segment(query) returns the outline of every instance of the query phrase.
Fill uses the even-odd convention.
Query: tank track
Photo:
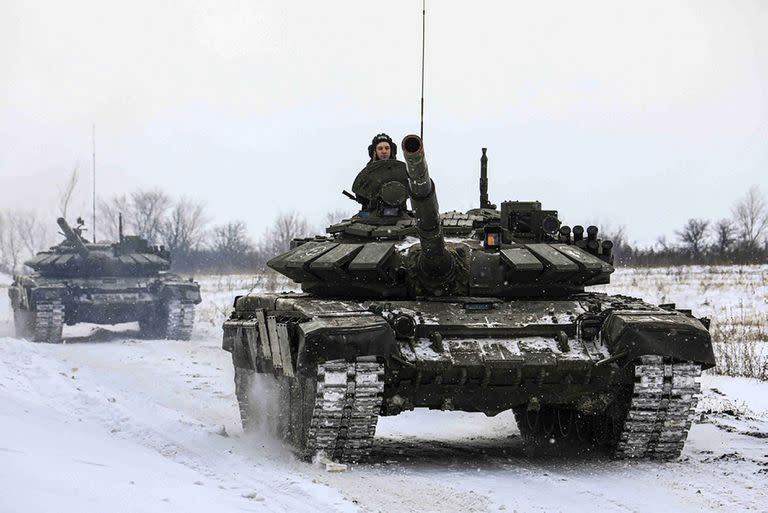
[[[167,324],[165,336],[169,339],[178,340],[190,340],[194,323],[194,303],[183,301],[179,299],[170,299],[167,303]]]
[[[34,327],[33,337],[35,341],[53,343],[62,343],[62,332],[64,321],[64,306],[60,300],[53,300],[51,301],[38,301],[35,306]]]
[[[586,413],[563,407],[544,405],[530,411],[526,405],[513,409],[521,435],[525,442],[525,450],[537,455],[560,456],[569,454],[582,455],[597,451],[610,454],[617,459],[671,460],[680,456],[690,428],[700,386],[696,379],[701,373],[701,366],[693,363],[674,363],[659,356],[641,356],[633,367],[634,382],[631,388],[627,388],[614,403],[609,411],[597,414]]]
[[[315,400],[306,441],[305,458],[311,458],[322,452],[325,456],[337,461],[354,462],[365,459],[370,452],[381,407],[384,384],[384,365],[379,363],[359,360],[355,362],[333,361],[318,365]]]
[[[235,366],[234,371],[235,391],[240,414],[241,422],[243,429],[249,429],[252,423],[250,416],[249,399],[249,392],[253,376],[255,371],[249,369],[245,369]]]
[[[701,366],[693,363],[671,363],[660,356],[643,356],[635,367],[635,383],[625,422],[619,436],[614,455],[618,459],[641,458],[661,460],[673,459],[680,456],[691,425],[701,386],[696,380],[701,374]]]

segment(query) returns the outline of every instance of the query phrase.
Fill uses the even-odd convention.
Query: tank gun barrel
[[[57,218],[57,223],[62,230],[67,240],[74,245],[78,253],[84,259],[88,257],[90,253],[90,251],[85,245],[78,235],[71,228],[63,217]]]
[[[420,264],[424,273],[435,277],[447,275],[452,271],[453,260],[445,245],[440,218],[438,203],[434,185],[429,174],[424,152],[422,139],[416,135],[408,135],[403,139],[401,146],[407,167],[409,187],[409,194],[416,217],[417,223],[417,231],[422,251]]]

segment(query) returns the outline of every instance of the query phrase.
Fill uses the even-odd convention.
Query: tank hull
[[[679,380],[686,396],[677,406],[683,413],[673,420],[683,422],[674,432],[675,448],[658,452],[661,457],[678,454],[690,423],[689,414],[695,403],[695,384],[691,384],[692,375],[715,364],[709,334],[703,323],[683,311],[657,307],[632,298],[583,293],[553,300],[507,300],[475,298],[454,298],[419,301],[353,301],[316,298],[305,294],[256,295],[237,298],[232,318],[225,323],[223,348],[231,352],[239,375],[261,375],[285,386],[313,390],[304,400],[312,401],[326,393],[326,374],[348,375],[346,396],[355,395],[348,390],[363,382],[374,388],[378,403],[367,402],[364,426],[369,426],[371,417],[393,415],[418,407],[479,412],[491,415],[511,409],[528,422],[528,412],[562,412],[606,425],[625,424],[633,411],[632,397],[654,374],[681,365],[675,377],[660,378],[662,384]],[[308,444],[314,450],[323,447],[335,457],[363,458],[366,451],[348,450],[338,440],[331,449],[314,442]],[[614,454],[623,454],[619,449],[621,435],[633,444],[637,440],[617,428],[610,445]],[[294,396],[292,404],[319,415],[327,414],[328,405],[307,406]],[[308,431],[294,440],[308,458],[307,440],[317,433]],[[365,408],[339,403],[330,409],[358,411]],[[664,422],[658,419],[645,428],[662,432]],[[329,364],[347,370],[326,370]],[[248,404],[240,406],[246,417]]]
[[[112,277],[60,279],[35,274],[16,277],[8,292],[15,315],[17,335],[43,342],[62,342],[61,329],[64,324],[71,325],[85,322],[99,324],[114,324],[138,321],[144,334],[150,336],[185,339],[190,338],[194,314],[194,306],[200,302],[199,285],[170,274],[151,277]]]

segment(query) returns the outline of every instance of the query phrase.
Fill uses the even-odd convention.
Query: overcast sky
[[[341,195],[367,160],[366,148],[374,134],[385,131],[396,140],[419,129],[421,6],[420,0],[291,2],[287,1],[66,1],[0,0],[0,208],[54,204],[57,189],[75,165],[82,173],[76,208],[90,218],[91,124],[96,126],[98,194],[103,197],[139,188],[160,188],[174,195],[206,200],[213,223],[242,218],[258,237],[279,211],[302,210],[319,224],[326,212],[339,208],[352,211],[355,204]],[[663,233],[669,237],[690,217],[717,219],[729,215],[730,206],[755,183],[768,194],[768,1],[585,1],[541,2],[432,0],[427,2],[425,150],[443,210],[477,207],[480,147],[488,146],[491,200],[539,200],[569,224],[596,222],[614,227],[625,224],[630,239],[648,245]]]

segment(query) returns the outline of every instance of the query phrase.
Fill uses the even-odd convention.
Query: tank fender
[[[28,309],[28,305],[24,305],[25,294],[22,293],[22,290],[18,285],[14,285],[8,288],[8,292],[12,308],[17,309],[21,308]]]
[[[678,361],[689,361],[701,364],[704,369],[715,367],[715,360],[710,333],[701,321],[692,316],[673,311],[614,311],[609,314],[601,330],[601,339],[612,355],[626,354],[629,359],[642,355],[658,355],[672,358]]]
[[[363,313],[341,316],[314,318],[299,325],[299,339],[297,359],[297,367],[299,371],[306,368],[313,368],[318,361],[325,360],[345,359],[351,361],[361,357],[373,356],[388,359],[398,350],[393,329],[384,319],[375,315]]]
[[[260,372],[268,372],[272,370],[271,362],[267,358],[272,356],[264,353],[264,349],[261,345],[262,339],[259,334],[258,323],[255,319],[242,321],[232,320],[224,322],[223,329],[224,333],[222,349],[232,354],[233,362],[236,367],[254,370]]]
[[[158,292],[163,299],[179,299],[197,304],[201,302],[201,298],[199,285],[193,282],[175,282],[173,283],[165,283],[161,284]]]
[[[255,309],[247,319],[231,319],[224,322],[224,335],[222,348],[232,354],[234,364],[238,367],[255,370],[260,373],[271,373],[276,376],[283,375],[291,377],[295,375],[295,338],[292,334],[295,330],[289,325],[293,323],[287,322],[273,311],[262,309]]]

